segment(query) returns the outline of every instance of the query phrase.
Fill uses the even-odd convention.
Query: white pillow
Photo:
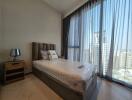
[[[49,55],[49,59],[52,60],[57,60],[58,58],[58,56],[56,55]]]
[[[57,55],[55,51],[56,50],[48,50],[49,55]]]
[[[41,50],[41,55],[43,59],[44,60],[48,60],[49,59],[48,52],[48,51]]]
[[[56,54],[55,50],[48,50],[49,58],[51,60],[53,60],[58,59],[57,52]]]

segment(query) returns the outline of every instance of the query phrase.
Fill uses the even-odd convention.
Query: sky
[[[106,32],[107,39],[109,40],[108,43],[109,41],[110,43],[110,38],[112,33],[113,17],[115,20],[115,26],[114,30],[116,31],[114,31],[115,41],[115,49],[126,49],[127,47],[126,47],[127,45],[126,45],[128,42],[128,48],[130,50],[132,50],[132,44],[131,46],[132,40],[132,0],[105,0],[104,5],[104,13],[105,11],[104,16],[104,29]]]

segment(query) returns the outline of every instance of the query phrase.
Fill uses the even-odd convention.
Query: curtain
[[[118,81],[130,84],[132,84],[132,43],[132,5],[132,0],[104,0],[103,5],[103,17],[102,24],[103,22],[102,33],[102,59],[103,75],[109,78],[118,80]]]
[[[73,15],[70,20],[70,24],[68,40],[68,59],[73,60],[71,61],[76,61],[85,62],[98,65],[99,61],[99,29],[100,11],[100,2],[95,1],[90,3],[89,3],[83,7],[80,11]]]
[[[79,13],[76,13],[75,15],[71,17],[70,24],[69,32],[68,39],[68,59],[72,60],[73,61],[79,61],[79,54],[80,50],[79,52],[80,44],[80,30],[79,32],[80,28],[79,18],[80,20],[79,15]]]
[[[81,15],[81,41],[80,45],[81,43],[80,48],[80,61],[85,63],[85,62],[97,65],[100,65],[98,64],[99,62],[99,29],[100,23],[99,25],[100,15],[100,2],[94,2],[90,5],[88,5],[82,10]]]
[[[65,59],[69,58],[67,57],[68,53],[68,39],[69,29],[70,21],[70,17],[68,17],[64,19],[63,22],[63,28],[62,41],[62,57],[63,55]]]
[[[67,40],[67,58],[73,61],[79,61],[85,63],[89,63],[94,64],[98,66],[98,71],[99,75],[106,78],[126,85],[131,87],[132,85],[132,33],[132,0],[93,0],[91,3],[90,1],[82,7],[77,11],[76,11],[70,16],[68,29]]]

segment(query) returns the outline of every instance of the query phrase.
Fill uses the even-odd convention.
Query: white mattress
[[[39,70],[44,72],[53,77],[61,82],[65,84],[70,88],[76,91],[81,92],[81,93],[85,91],[85,88],[86,90],[88,86],[92,77],[95,73],[96,69],[94,65],[90,64],[82,64],[78,62],[74,62],[67,60],[61,59],[57,59],[59,60],[48,61],[50,60],[41,60],[33,61],[33,64],[35,68],[39,69]],[[82,65],[84,66],[82,68],[78,68],[79,66],[83,66]]]

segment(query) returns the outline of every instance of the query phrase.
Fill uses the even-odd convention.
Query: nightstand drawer
[[[24,74],[24,68],[20,68],[18,69],[8,70],[7,69],[6,74],[10,74],[19,72],[23,72]]]
[[[19,80],[19,78],[23,78],[24,79],[23,75],[24,77],[24,73],[21,73],[19,74],[8,76],[7,75],[6,79],[8,82],[7,83],[11,81],[12,79],[15,80],[18,78]]]
[[[14,63],[6,63],[5,66],[5,70],[11,70],[20,68],[24,67],[24,63],[20,62],[16,63],[18,62]]]

